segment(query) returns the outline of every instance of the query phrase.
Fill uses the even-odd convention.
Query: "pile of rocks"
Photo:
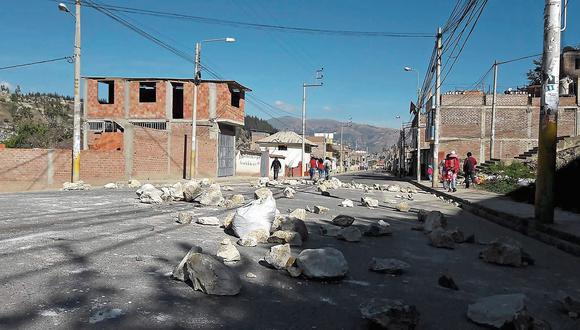
[[[91,190],[91,184],[87,184],[82,181],[79,181],[75,182],[67,182],[63,183],[63,188],[62,186],[61,190],[66,191]]]

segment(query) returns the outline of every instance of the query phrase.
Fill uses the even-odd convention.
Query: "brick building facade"
[[[136,150],[124,150],[125,162],[138,162],[143,161],[132,154],[148,154],[148,163],[155,160],[159,163],[155,167],[159,169],[166,165],[169,178],[185,178],[189,172],[190,160],[194,83],[189,79],[151,78],[85,77],[84,114],[84,149],[95,150],[123,150],[123,144],[139,149],[148,148],[140,152]],[[235,127],[244,125],[245,94],[249,89],[234,81],[203,80],[198,88],[197,109],[196,156],[197,176],[202,177],[228,176],[235,174]],[[139,172],[135,173],[129,170],[132,166],[126,165],[125,177],[139,176]],[[136,127],[148,128],[147,134],[135,130]],[[159,142],[151,145],[150,140]]]

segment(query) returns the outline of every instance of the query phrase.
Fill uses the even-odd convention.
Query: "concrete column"
[[[485,128],[486,112],[486,108],[485,106],[481,108],[480,117],[480,152],[479,159],[480,163],[481,163],[485,162],[486,158],[485,157]]]
[[[132,179],[133,161],[134,139],[134,125],[127,123],[124,128],[123,141],[123,148],[125,164],[125,176],[127,180]]]
[[[580,135],[580,107],[578,107],[576,108],[575,117],[575,130],[574,135],[576,136]],[[580,91],[580,88],[579,89]]]
[[[208,94],[209,108],[208,112],[209,116],[209,120],[217,118],[217,93],[216,84],[214,83],[209,83],[208,86]]]
[[[124,84],[124,104],[123,102],[124,109],[123,107],[124,113],[124,118],[127,119],[129,118],[130,106],[130,81],[126,81],[125,79]]]
[[[82,108],[82,123],[83,123],[81,131],[82,133],[82,150],[87,150],[88,148],[88,133],[89,129],[87,120],[88,106],[88,87],[87,80],[83,78],[83,85]]]
[[[173,113],[172,109],[173,103],[173,92],[172,85],[170,81],[166,81],[166,100],[165,104],[166,118],[168,119],[172,119]]]
[[[47,152],[47,169],[46,173],[47,177],[47,185],[50,186],[54,183],[54,149],[49,149]]]
[[[172,157],[171,146],[172,135],[171,130],[171,122],[167,122],[167,129],[166,127],[167,135],[167,153],[166,151],[167,157],[167,178],[171,178],[171,161]]]

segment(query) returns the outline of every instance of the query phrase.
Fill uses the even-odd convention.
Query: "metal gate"
[[[233,130],[229,130],[225,128],[220,127],[220,132],[218,138],[218,177],[233,176],[235,171],[235,136]]]

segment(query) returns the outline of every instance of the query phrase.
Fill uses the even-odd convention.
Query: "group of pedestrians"
[[[319,178],[329,179],[331,168],[332,170],[332,161],[328,156],[324,159],[320,158],[316,158],[312,156],[309,163],[309,169],[310,179],[313,180],[317,171]]]
[[[455,151],[451,151],[441,163],[440,168],[444,189],[448,190],[448,192],[457,192],[457,177],[460,170],[460,161]],[[476,178],[475,176],[477,161],[471,152],[467,152],[465,161],[464,160],[462,169],[465,177],[465,184],[467,189],[469,188],[471,183],[476,183]]]

